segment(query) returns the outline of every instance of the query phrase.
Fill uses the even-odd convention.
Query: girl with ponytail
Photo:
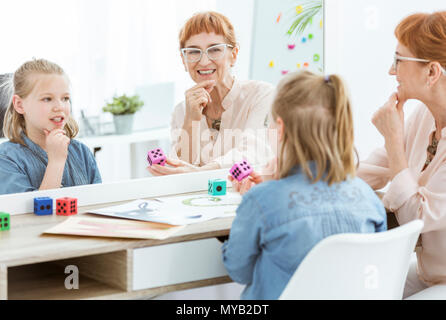
[[[336,75],[324,77],[306,71],[289,75],[279,84],[272,108],[273,128],[277,130],[279,149],[274,179],[264,182],[261,175],[253,173],[250,179],[235,186],[244,191],[251,189],[244,196],[233,223],[229,239],[223,246],[223,260],[231,278],[247,286],[241,297],[245,299],[277,299],[306,254],[322,239],[338,233],[371,233],[385,231],[387,227],[385,210],[380,200],[368,185],[354,176],[356,172],[353,123],[351,105],[346,88],[341,78]]]

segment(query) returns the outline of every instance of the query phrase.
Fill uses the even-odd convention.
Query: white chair
[[[408,271],[410,258],[424,224],[421,220],[415,220],[405,225],[385,232],[369,234],[340,234],[329,237],[323,240],[312,249],[302,262],[290,280],[279,299],[286,300],[314,299],[321,300],[370,300],[374,299],[401,300]]]
[[[430,287],[419,292],[411,296],[406,298],[405,300],[446,300],[446,285],[435,285],[431,287]]]

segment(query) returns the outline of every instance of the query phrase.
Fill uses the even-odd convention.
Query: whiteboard
[[[303,4],[309,1],[291,0],[283,0],[279,1],[269,0],[255,0],[254,7],[253,35],[251,53],[250,79],[265,81],[276,85],[286,73],[306,69],[315,72],[322,73],[324,69],[324,35],[323,12],[315,16],[313,21],[301,35],[294,34],[290,36],[287,33],[294,20],[301,10],[306,8]],[[302,5],[302,9],[297,7]]]

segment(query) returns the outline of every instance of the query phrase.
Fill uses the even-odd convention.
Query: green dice
[[[226,180],[220,179],[216,179],[214,180],[209,180],[208,185],[208,193],[209,195],[218,196],[226,195]]]
[[[10,230],[10,215],[8,213],[0,212],[0,231],[3,231]]]

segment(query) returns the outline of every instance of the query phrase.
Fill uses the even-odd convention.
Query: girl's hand
[[[51,131],[44,129],[44,131],[46,138],[45,143],[48,156],[48,161],[65,162],[67,158],[68,152],[68,147],[70,143],[70,138],[66,136],[65,130],[61,129],[55,129]]]
[[[215,86],[215,80],[208,80],[198,84],[185,92],[186,99],[186,113],[185,118],[189,121],[201,121],[203,110],[207,105],[208,103],[212,101],[210,93]]]
[[[239,182],[239,181],[235,179],[230,175],[228,176],[228,180],[231,181],[233,190],[240,193],[242,195],[243,195],[248,192],[251,188],[260,183],[264,182],[264,180],[262,176],[257,173],[253,171],[248,177]]]
[[[240,182],[232,177],[233,176],[228,176],[228,178],[231,182],[234,190],[242,195],[249,191],[253,187],[256,185],[266,181],[278,179],[277,170],[277,158],[274,158],[258,173],[254,171],[245,179]]]
[[[157,164],[150,166],[147,167],[147,169],[152,175],[156,176],[160,176],[176,174],[180,174],[184,173],[200,171],[200,168],[183,161],[167,158],[166,163],[171,167],[157,165]]]
[[[386,143],[391,143],[395,141],[403,142],[404,137],[404,113],[403,108],[406,100],[398,101],[398,97],[395,92],[384,105],[373,115],[372,122],[386,140]]]

